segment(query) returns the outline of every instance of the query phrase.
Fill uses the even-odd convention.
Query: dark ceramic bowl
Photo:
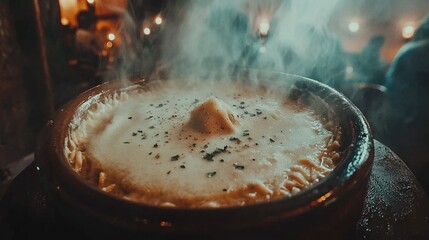
[[[252,80],[256,78],[264,82],[277,81],[282,83],[289,97],[303,102],[321,114],[334,119],[342,127],[341,158],[334,170],[326,178],[293,196],[264,203],[242,206],[211,209],[165,208],[144,205],[128,201],[106,193],[90,185],[71,168],[64,154],[64,143],[70,122],[78,108],[82,109],[83,103],[96,101],[99,96],[108,95],[120,90],[120,84],[108,83],[97,86],[83,93],[58,110],[53,119],[48,122],[40,137],[36,155],[36,161],[41,170],[48,196],[54,204],[58,218],[81,232],[83,236],[115,238],[124,238],[137,237],[141,239],[182,239],[220,239],[237,238],[258,239],[306,239],[323,238],[336,239],[353,238],[356,223],[362,213],[363,203],[367,190],[370,173],[374,157],[374,143],[370,128],[362,113],[344,96],[332,88],[314,80],[298,76],[279,73],[245,71],[233,77]],[[145,80],[133,83],[145,85]]]

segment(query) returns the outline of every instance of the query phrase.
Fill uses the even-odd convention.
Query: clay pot
[[[252,78],[256,77],[265,81],[278,80],[288,83],[287,93],[290,97],[306,103],[320,114],[335,118],[342,129],[342,147],[341,159],[333,171],[319,182],[293,196],[264,203],[235,207],[209,209],[175,208],[165,208],[139,204],[108,194],[89,184],[72,170],[64,154],[64,141],[70,121],[78,108],[82,111],[83,104],[94,100],[97,96],[108,95],[120,89],[121,85],[113,83],[106,83],[95,87],[83,93],[57,111],[53,119],[49,121],[39,139],[36,158],[43,176],[46,189],[60,217],[85,235],[100,237],[131,237],[171,239],[226,239],[230,238],[265,239],[313,239],[327,236],[331,239],[342,239],[353,236],[357,221],[361,215],[374,156],[374,143],[371,131],[367,121],[361,112],[344,96],[332,88],[314,80],[298,76],[276,73],[245,71],[233,77]],[[147,84],[144,80],[133,84]]]

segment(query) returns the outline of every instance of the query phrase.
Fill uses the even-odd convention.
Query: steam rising
[[[413,9],[418,12],[417,5],[397,0],[389,1],[371,1],[327,0],[322,1],[302,0],[239,0],[167,1],[168,5],[162,11],[163,23],[154,33],[152,28],[150,36],[143,36],[142,16],[146,14],[137,12],[131,6],[125,14],[121,28],[125,42],[119,54],[120,61],[116,63],[113,79],[124,78],[128,75],[141,76],[160,75],[172,78],[180,77],[211,78],[221,77],[242,68],[252,68],[290,73],[306,76],[334,86],[346,79],[347,52],[343,51],[342,43],[330,27],[339,27],[342,21],[349,21],[343,16],[363,15],[367,21],[377,22],[380,28],[397,19],[397,13],[406,9]],[[269,30],[266,35],[259,29],[260,25]],[[143,4],[137,1],[129,1],[138,5]],[[426,0],[412,0],[417,2]],[[366,6],[370,6],[370,11]]]
[[[312,78],[331,85],[335,84],[337,80],[344,78],[345,70],[342,47],[340,41],[329,29],[328,25],[331,17],[338,4],[339,0],[314,1],[310,0],[272,0],[264,1],[242,0],[233,1],[225,0],[209,0],[205,1],[169,1],[163,16],[165,20],[159,32],[150,36],[158,35],[156,39],[150,39],[141,33],[143,29],[132,8],[130,12],[122,12],[123,18],[119,31],[122,35],[123,43],[119,51],[119,57],[109,79],[127,79],[128,75],[139,76],[160,76],[171,78],[184,78],[208,79],[228,76],[238,69],[248,68],[282,72],[296,74]],[[259,26],[269,27],[269,31],[265,36]]]
[[[338,0],[317,1],[303,0],[280,1],[276,0],[266,1],[257,1],[245,0],[235,1],[222,0],[218,1],[190,1],[183,5],[170,5],[171,11],[175,16],[168,16],[170,24],[165,28],[161,60],[157,69],[167,70],[171,78],[184,76],[202,78],[216,78],[242,68],[253,68],[271,71],[278,71],[303,75],[330,84],[344,73],[345,68],[338,55],[343,52],[340,42],[328,29],[328,24],[331,15],[337,4]],[[260,36],[259,31],[260,21],[267,21],[270,25],[270,30],[268,36]]]

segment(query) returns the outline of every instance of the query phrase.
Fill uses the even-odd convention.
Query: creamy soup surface
[[[256,88],[237,83],[225,82],[191,84],[182,82],[168,81],[145,88],[133,87],[96,100],[88,109],[86,104],[82,104],[83,111],[75,116],[70,125],[68,136],[65,142],[65,154],[74,170],[104,191],[117,195],[129,200],[151,205],[167,207],[213,207],[238,206],[267,201],[281,197],[288,197],[319,181],[332,171],[339,156],[337,152],[339,135],[330,124],[304,105],[288,99],[281,89],[269,91],[265,88]]]

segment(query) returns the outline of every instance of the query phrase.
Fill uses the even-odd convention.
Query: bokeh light
[[[349,31],[353,33],[355,33],[359,31],[360,29],[360,24],[358,22],[352,21],[354,22],[350,22],[348,26]]]
[[[151,31],[150,28],[146,27],[143,29],[143,33],[146,35],[150,35]]]
[[[158,16],[155,18],[155,23],[158,25],[162,24],[163,20],[162,17]]]
[[[413,37],[415,32],[415,27],[411,25],[409,25],[405,26],[402,30],[402,37],[405,39],[409,39]]]
[[[268,34],[270,28],[270,26],[268,22],[268,21],[265,20],[261,21],[261,22],[259,26],[259,33],[263,36],[269,35]]]
[[[61,24],[64,26],[66,26],[70,24],[70,23],[67,18],[61,18]]]
[[[108,48],[112,48],[113,47],[113,43],[110,41],[109,40],[106,44],[107,49]]]
[[[114,33],[109,33],[107,37],[109,39],[107,40],[114,41],[116,37]]]

